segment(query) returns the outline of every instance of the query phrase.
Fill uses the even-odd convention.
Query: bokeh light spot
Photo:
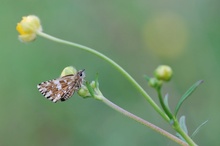
[[[147,46],[147,49],[150,49],[153,54],[160,56],[158,57],[169,58],[173,58],[177,57],[183,53],[186,48],[187,42],[188,42],[189,32],[187,28],[186,24],[183,18],[180,16],[176,14],[168,12],[165,13],[161,13],[148,20],[148,21],[144,28],[144,40]]]

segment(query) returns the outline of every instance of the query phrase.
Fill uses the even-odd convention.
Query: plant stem
[[[174,122],[172,127],[181,135],[190,146],[196,146],[196,145],[192,139],[184,132],[180,126],[178,121],[172,114],[169,109],[165,106],[161,93],[161,89],[160,87],[156,89],[157,91],[160,102],[160,103],[166,114],[167,114],[170,119],[173,119]]]
[[[164,111],[171,120],[173,118],[172,114],[169,109],[165,106],[162,96],[161,91],[161,87],[157,88],[156,91],[157,91],[160,103]]]
[[[151,123],[131,113],[127,111],[113,103],[103,96],[102,95],[101,101],[102,101],[107,105],[120,113],[121,113],[126,116],[144,125],[161,134],[165,136],[175,142],[183,146],[187,146],[189,145],[185,142],[181,140],[175,136],[162,129]]]
[[[56,42],[68,45],[73,46],[86,51],[96,55],[108,62],[124,75],[138,90],[145,98],[153,107],[166,121],[167,121],[171,120],[169,118],[159,107],[145,91],[128,73],[120,66],[115,62],[114,61],[103,54],[91,48],[75,43],[63,40],[49,35],[42,32],[38,32],[36,33],[40,36]]]
[[[63,40],[49,35],[42,32],[38,32],[36,33],[40,36],[56,42],[72,46],[86,51],[96,55],[108,62],[113,66],[127,78],[138,90],[153,107],[168,123],[170,121],[170,117],[169,113],[168,116],[162,110],[159,107],[145,91],[126,71],[114,61],[103,54],[91,48],[75,43]],[[116,105],[104,97],[103,97],[102,101],[106,104],[111,107],[117,111],[134,120],[156,131],[161,134],[178,143],[181,145],[186,146],[188,146],[189,145],[185,142],[181,140],[164,130],[135,115],[127,111]],[[177,121],[177,126],[173,128],[181,134],[186,141],[191,145],[193,146],[197,145],[191,140],[193,139],[189,138],[179,126],[179,124]]]
[[[175,117],[173,120],[174,120],[173,128],[181,135],[190,146],[197,146],[197,144],[186,134],[180,126],[178,121]]]

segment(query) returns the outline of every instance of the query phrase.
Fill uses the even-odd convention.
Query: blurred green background
[[[174,146],[178,144],[116,112],[101,102],[91,99],[82,99],[76,94],[66,102],[55,104],[45,99],[37,90],[36,85],[41,82],[58,77],[64,67],[72,65],[79,69],[86,69],[87,80],[92,81],[98,71],[99,79],[103,94],[115,103],[126,109],[174,134],[176,134],[170,127],[152,108],[148,103],[124,77],[110,65],[94,55],[78,49],[60,44],[38,37],[33,43],[21,43],[17,38],[18,34],[15,29],[22,16],[33,14],[37,15],[41,20],[44,32],[54,36],[85,45],[100,51],[114,60],[130,73],[151,96],[158,103],[157,97],[154,90],[149,87],[143,77],[144,74],[152,75],[155,68],[161,64],[168,64],[173,68],[174,78],[163,88],[163,94],[170,93],[170,106],[174,108],[181,95],[195,82],[201,79],[205,81],[189,99],[183,104],[179,115],[185,114],[190,135],[202,122],[208,119],[209,121],[194,138],[195,142],[199,145],[220,145],[219,134],[219,124],[220,120],[219,113],[219,81],[218,77],[220,73],[219,63],[220,31],[220,22],[219,11],[220,1],[214,0],[186,0],[182,1],[170,0],[110,0],[30,0],[1,0],[0,10],[1,22],[0,34],[1,40],[1,51],[0,56],[1,73],[0,90],[1,94],[0,111],[0,146],[7,146],[68,146],[72,145],[83,146],[124,146],[165,145]]]

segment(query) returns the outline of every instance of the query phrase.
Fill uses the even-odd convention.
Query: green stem
[[[165,112],[171,120],[172,118],[174,122],[173,125],[173,127],[185,140],[190,146],[196,146],[196,145],[192,139],[186,134],[180,126],[178,121],[172,114],[169,109],[165,106],[162,96],[161,92],[161,88],[160,87],[156,89],[157,91],[160,102],[161,105]]]
[[[107,105],[120,113],[121,113],[126,116],[144,125],[161,134],[165,136],[175,142],[183,146],[187,146],[189,145],[185,142],[181,140],[175,136],[162,129],[151,123],[131,113],[127,111],[113,103],[103,96],[102,95],[101,100],[99,96],[98,98],[102,101]]]
[[[180,126],[178,121],[175,117],[174,120],[173,128],[185,139],[185,141],[191,146],[197,146],[197,144],[186,134]]]
[[[95,50],[85,46],[75,43],[63,40],[49,35],[42,32],[38,32],[36,33],[40,36],[59,43],[65,44],[76,47],[91,53],[96,55],[110,63],[113,66],[125,76],[139,91],[145,98],[153,107],[166,121],[169,121],[169,118],[159,107],[145,91],[128,73],[120,66],[115,62],[106,56],[99,52]]]
[[[159,88],[156,89],[157,91],[160,103],[164,111],[170,119],[174,119],[173,118],[172,114],[169,109],[165,106],[164,101],[162,97],[161,90],[160,86]]]

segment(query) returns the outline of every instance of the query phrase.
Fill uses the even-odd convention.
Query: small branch
[[[173,120],[174,120],[173,128],[184,138],[186,142],[189,142],[187,143],[191,146],[197,146],[197,144],[186,134],[180,126],[178,121],[175,117]]]
[[[151,123],[131,113],[118,106],[107,99],[108,98],[102,97],[102,98],[101,102],[102,101],[107,105],[114,109],[115,110],[132,119],[144,125],[161,134],[165,136],[175,142],[183,146],[187,146],[189,145],[185,142],[181,140],[175,136],[162,129]]]
[[[42,32],[38,32],[36,33],[40,36],[56,42],[72,46],[86,51],[96,55],[109,63],[113,66],[127,78],[138,90],[145,98],[150,104],[165,120],[169,122],[170,119],[169,118],[152,99],[138,83],[120,66],[115,62],[114,61],[103,54],[91,48],[75,43],[63,40],[49,35]],[[150,123],[123,109],[111,102],[104,97],[103,98],[103,102],[117,111],[134,120],[152,129],[174,141],[184,146],[188,146],[189,145],[185,142],[184,142],[171,134],[160,128]]]
[[[156,89],[157,91],[160,103],[165,113],[167,114],[170,119],[173,119],[172,113],[170,111],[165,105],[163,99],[161,92],[161,88],[158,88]]]
[[[60,43],[72,46],[86,51],[96,55],[97,56],[101,58],[109,63],[113,66],[127,78],[138,90],[145,98],[150,104],[165,120],[169,122],[169,118],[152,99],[145,91],[135,80],[132,76],[128,73],[119,65],[111,59],[103,54],[91,48],[75,43],[67,41],[54,37],[42,32],[37,32],[38,35],[47,39]]]

